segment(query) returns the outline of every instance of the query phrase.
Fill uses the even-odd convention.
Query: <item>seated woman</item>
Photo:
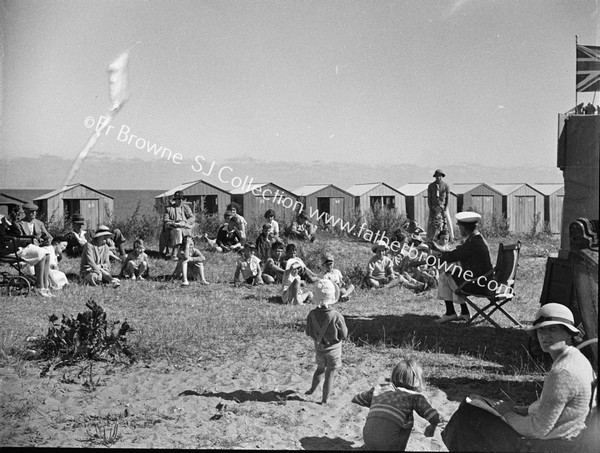
[[[108,227],[100,225],[94,234],[91,242],[87,242],[84,246],[81,258],[80,267],[80,275],[84,283],[88,284],[92,286],[96,286],[100,283],[111,283],[115,287],[121,286],[118,278],[113,278],[110,271],[111,267],[110,260],[111,253],[106,241],[113,236]]]
[[[450,451],[477,451],[498,452],[502,451],[541,452],[566,451],[574,446],[571,440],[578,436],[585,426],[585,422],[590,408],[594,375],[591,365],[584,355],[573,344],[574,338],[581,334],[575,326],[572,313],[565,305],[550,303],[541,307],[538,311],[530,331],[538,340],[543,351],[550,354],[553,364],[545,379],[539,399],[529,406],[517,406],[511,401],[495,401],[492,406],[503,418],[463,401],[448,423],[441,436]]]

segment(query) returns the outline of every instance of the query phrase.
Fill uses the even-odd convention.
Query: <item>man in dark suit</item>
[[[488,244],[477,228],[481,216],[474,212],[462,212],[455,215],[462,236],[465,238],[462,244],[450,251],[441,251],[434,242],[429,243],[441,264],[447,266],[440,266],[440,274],[438,288],[438,298],[445,301],[446,307],[446,313],[436,322],[445,323],[451,321],[469,320],[470,316],[468,307],[463,297],[454,293],[458,286],[467,281],[471,281],[464,288],[470,292],[480,292],[485,289],[477,284],[478,278],[491,270],[492,266]],[[457,315],[454,307],[455,303],[461,305],[461,314]],[[450,264],[457,264],[446,272],[442,271],[448,268]]]
[[[47,230],[43,222],[42,222],[36,218],[37,214],[38,206],[31,202],[29,202],[23,205],[23,210],[26,216],[16,224],[21,236],[34,236],[34,244],[40,246],[47,246],[51,245],[52,237]]]

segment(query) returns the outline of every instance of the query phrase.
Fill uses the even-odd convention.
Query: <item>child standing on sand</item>
[[[355,395],[351,402],[370,408],[363,431],[363,439],[368,450],[405,451],[408,440],[414,423],[413,412],[414,411],[429,422],[424,433],[426,437],[432,437],[440,419],[438,412],[430,405],[425,396],[420,393],[424,388],[423,371],[418,362],[412,358],[407,358],[401,360],[394,368],[389,383],[379,385],[367,391]]]
[[[342,341],[347,338],[348,330],[343,316],[331,307],[339,298],[339,288],[329,280],[322,279],[317,281],[313,299],[318,306],[308,314],[305,331],[314,341],[315,353],[317,368],[313,376],[311,388],[305,393],[309,395],[313,394],[324,378],[323,389],[321,404],[327,404],[331,391],[336,370],[342,367]]]

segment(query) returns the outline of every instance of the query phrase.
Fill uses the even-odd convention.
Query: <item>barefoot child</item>
[[[271,246],[270,255],[263,263],[262,273],[263,281],[268,284],[278,283],[282,283],[282,278],[285,272],[285,268],[281,266],[281,262],[284,252],[284,244],[278,241]]]
[[[128,254],[122,265],[121,271],[121,275],[132,280],[137,280],[135,279],[143,280],[147,277],[149,268],[148,259],[147,255],[145,253],[144,243],[142,239],[136,239],[133,244],[134,250]]]
[[[339,270],[334,268],[334,258],[332,254],[327,254],[324,259],[324,263],[326,270],[326,272],[323,278],[331,281],[339,288],[340,294],[340,301],[344,302],[348,300],[351,294],[355,289],[353,283],[346,283],[342,274]]]
[[[424,433],[426,437],[432,437],[436,427],[440,421],[438,412],[434,409],[420,392],[424,389],[423,372],[417,361],[411,358],[400,360],[393,370],[389,383],[379,385],[367,391],[355,395],[351,402],[370,408],[363,431],[363,439],[368,450],[405,451],[408,440],[414,423],[413,412],[414,411],[429,422]]]
[[[372,250],[375,255],[371,258],[367,265],[367,274],[364,280],[368,288],[382,288],[393,282],[396,277],[393,268],[393,263],[386,253],[389,248],[387,244],[383,241],[380,241],[372,247]]]
[[[256,285],[263,284],[261,267],[259,258],[254,254],[255,250],[255,246],[249,243],[245,243],[243,251],[243,258],[237,262],[234,276],[233,283],[237,284],[241,273],[243,283],[251,285]]]
[[[305,393],[309,395],[313,394],[324,378],[323,389],[321,404],[327,404],[332,388],[336,370],[342,367],[342,341],[347,338],[348,330],[343,316],[331,307],[339,297],[338,287],[331,281],[323,279],[316,283],[314,300],[317,305],[315,309],[311,310],[308,316],[305,331],[314,341],[315,353],[317,368],[313,376],[311,388]]]
[[[284,304],[301,305],[312,300],[313,294],[309,291],[303,292],[301,280],[299,273],[302,268],[302,264],[295,260],[289,260],[286,266],[286,270],[282,278],[282,288],[283,286],[282,299]]]
[[[177,279],[181,277],[182,281],[181,286],[189,286],[189,280],[193,280],[200,278],[201,284],[208,285],[208,283],[205,278],[203,263],[205,259],[204,255],[194,246],[194,242],[192,236],[185,236],[177,256],[178,258],[178,262],[173,274],[173,278]]]

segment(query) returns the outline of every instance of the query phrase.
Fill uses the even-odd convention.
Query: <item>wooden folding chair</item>
[[[497,311],[501,312],[513,323],[518,326],[523,327],[503,306],[515,298],[514,288],[521,244],[519,240],[516,244],[504,245],[500,243],[497,257],[496,266],[482,277],[471,282],[478,285],[478,292],[470,292],[464,288],[470,282],[464,282],[456,289],[455,293],[465,297],[468,304],[475,310],[475,314],[470,318],[467,324],[472,324],[480,317],[482,322],[486,320],[496,328],[501,328],[495,321],[491,319],[491,315]],[[469,298],[484,298],[488,300],[488,304],[480,308]]]

